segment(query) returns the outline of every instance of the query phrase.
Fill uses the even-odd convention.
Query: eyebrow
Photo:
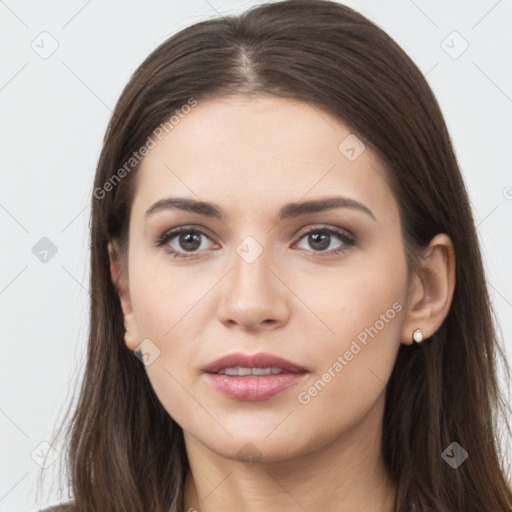
[[[338,208],[350,208],[363,212],[376,221],[375,215],[369,208],[354,199],[342,196],[337,196],[299,202],[294,202],[286,204],[279,210],[279,220],[298,217],[305,214],[312,213]],[[146,220],[152,215],[160,211],[177,209],[198,214],[204,216],[222,219],[227,218],[227,212],[223,210],[220,206],[214,203],[185,198],[177,198],[168,197],[160,200],[155,203],[145,213]]]

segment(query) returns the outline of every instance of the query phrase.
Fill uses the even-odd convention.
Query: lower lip
[[[264,400],[269,399],[284,390],[299,383],[307,375],[307,371],[302,373],[286,373],[264,376],[253,376],[239,377],[216,374],[206,373],[206,377],[210,384],[218,391],[228,397],[236,400],[253,401]]]

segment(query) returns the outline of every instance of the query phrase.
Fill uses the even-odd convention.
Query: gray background
[[[176,31],[195,22],[220,14],[238,13],[259,1],[239,2],[216,0],[114,2],[97,0],[48,2],[0,0],[0,43],[3,50],[0,71],[1,164],[0,223],[2,238],[0,289],[0,309],[2,344],[0,402],[0,511],[33,511],[59,500],[56,477],[57,462],[46,469],[44,501],[36,494],[39,460],[48,449],[45,444],[64,412],[83,369],[88,321],[88,227],[93,178],[101,143],[111,112],[130,75],[154,47]],[[446,118],[474,208],[492,296],[509,360],[512,353],[512,288],[510,219],[512,214],[512,68],[512,0],[449,1],[404,0],[386,1],[345,1],[378,24],[398,42],[423,71],[435,93]],[[32,250],[46,236],[58,251],[43,263]],[[59,47],[48,56],[53,44]]]

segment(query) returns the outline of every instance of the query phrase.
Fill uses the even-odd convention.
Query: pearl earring
[[[423,339],[423,335],[421,329],[419,328],[415,330],[414,330],[412,335],[413,341],[419,344],[422,343]]]

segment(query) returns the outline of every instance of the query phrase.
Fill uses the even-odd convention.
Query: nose
[[[235,253],[233,260],[233,267],[224,281],[222,291],[222,295],[218,308],[218,319],[228,327],[239,326],[249,330],[265,329],[270,330],[283,326],[288,321],[290,313],[289,302],[291,294],[274,268],[269,268],[265,250],[257,259],[249,263]]]

